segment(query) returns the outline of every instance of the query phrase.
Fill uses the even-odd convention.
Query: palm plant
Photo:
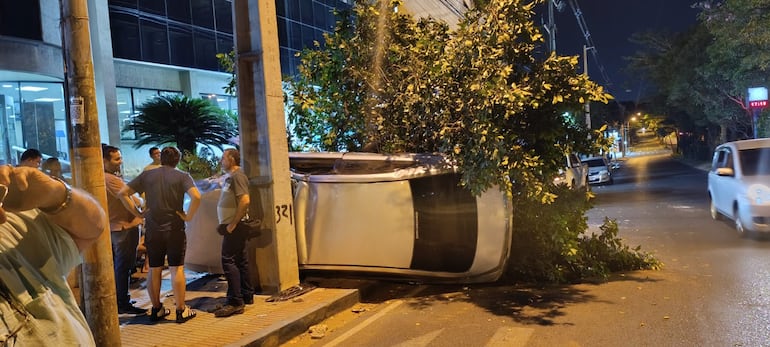
[[[140,114],[136,116],[133,122],[127,126],[127,130],[134,130],[139,140],[134,144],[135,148],[147,145],[174,143],[182,153],[188,152],[194,154],[198,144],[220,148],[238,134],[237,124],[217,107],[203,99],[198,99],[175,95],[156,96],[139,107]]]

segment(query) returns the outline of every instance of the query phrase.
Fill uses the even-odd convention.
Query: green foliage
[[[701,10],[698,23],[690,30],[681,34],[659,33],[637,34],[636,39],[644,49],[631,58],[631,67],[643,73],[659,90],[654,102],[665,105],[667,113],[680,129],[697,132],[704,135],[715,134],[707,138],[712,148],[716,143],[752,137],[751,121],[745,100],[748,87],[766,86],[770,73],[770,52],[767,48],[770,37],[770,17],[766,16],[770,8],[770,0],[722,0],[716,1],[703,1],[696,4]],[[760,128],[760,134],[767,134]]]
[[[428,18],[417,21],[403,11],[387,10],[401,2],[392,0],[387,8],[377,8],[367,2],[356,2],[353,18],[339,22],[333,35],[327,35],[324,49],[302,51],[300,75],[290,82],[289,122],[295,136],[293,142],[304,144],[304,148],[330,151],[425,152],[446,154],[460,168],[465,186],[476,194],[497,185],[512,196],[515,192],[547,201],[554,197],[545,188],[563,163],[564,152],[594,153],[608,144],[599,131],[591,132],[583,125],[563,116],[564,112],[580,110],[588,100],[604,102],[611,98],[601,87],[576,72],[577,57],[548,56],[541,60],[535,59],[538,47],[542,46],[542,36],[532,20],[532,7],[543,1],[500,0],[469,10],[454,32],[443,22]]]
[[[659,269],[663,265],[651,255],[641,251],[641,247],[629,248],[618,236],[619,229],[616,221],[605,217],[604,223],[600,227],[601,233],[580,237],[579,250],[575,258],[570,261],[570,268],[575,277],[585,278],[594,277],[606,278],[607,274],[612,272],[647,269]]]
[[[237,92],[237,80],[235,74],[235,53],[232,49],[229,53],[217,53],[216,57],[220,66],[225,71],[230,73],[231,77],[228,82],[228,84],[222,89],[229,95],[235,96]]]
[[[145,145],[150,145],[175,143],[180,151],[194,153],[198,144],[220,148],[232,138],[237,135],[237,124],[233,122],[232,118],[226,115],[217,107],[205,100],[174,95],[167,95],[154,98],[144,103],[139,109],[141,113],[127,126],[127,130],[135,130],[139,139],[133,146],[139,148]]]
[[[178,168],[183,171],[188,172],[194,180],[204,179],[213,176],[221,171],[221,157],[216,156],[209,148],[202,148],[197,155],[188,151],[183,152]]]
[[[588,279],[606,278],[610,272],[643,269],[658,269],[661,264],[651,256],[641,251],[639,247],[632,249],[624,245],[618,235],[617,223],[606,218],[599,235],[593,234],[589,236],[584,234],[587,227],[585,212],[591,208],[592,193],[583,191],[571,190],[564,185],[555,188],[554,193],[559,196],[550,204],[544,205],[537,201],[521,199],[514,202],[514,234],[508,268],[506,276],[508,280],[558,282],[577,282]]]

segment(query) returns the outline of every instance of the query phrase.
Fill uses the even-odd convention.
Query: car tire
[[[724,218],[723,217],[719,212],[716,207],[714,202],[713,199],[710,199],[710,214],[712,219],[715,220],[721,220]]]
[[[745,228],[742,222],[738,213],[738,212],[737,208],[734,212],[734,222],[735,228],[737,232],[740,237],[744,238],[748,237],[748,232]]]

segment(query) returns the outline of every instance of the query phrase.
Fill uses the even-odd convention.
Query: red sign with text
[[[768,100],[756,100],[754,101],[750,101],[749,104],[749,108],[764,108],[768,106]]]

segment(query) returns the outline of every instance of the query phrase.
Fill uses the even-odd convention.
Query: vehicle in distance
[[[326,270],[373,274],[435,282],[493,282],[502,275],[509,254],[512,228],[512,208],[509,200],[496,186],[476,197],[459,185],[460,178],[455,169],[440,156],[411,154],[389,155],[362,153],[289,153],[294,189],[294,205],[299,264],[300,270]]]
[[[614,180],[612,176],[612,172],[609,164],[606,158],[602,156],[596,156],[583,159],[583,162],[588,165],[588,178],[589,184],[613,184]]]
[[[565,184],[574,189],[585,188],[587,187],[588,165],[582,162],[576,154],[567,154],[565,157],[565,167],[559,170],[558,174],[554,180],[554,185]]]
[[[735,228],[740,235],[745,236],[751,233],[770,232],[770,138],[758,139],[729,142],[717,146],[713,155],[711,168],[708,174],[708,189],[711,217],[716,220],[725,216],[734,222]]]

